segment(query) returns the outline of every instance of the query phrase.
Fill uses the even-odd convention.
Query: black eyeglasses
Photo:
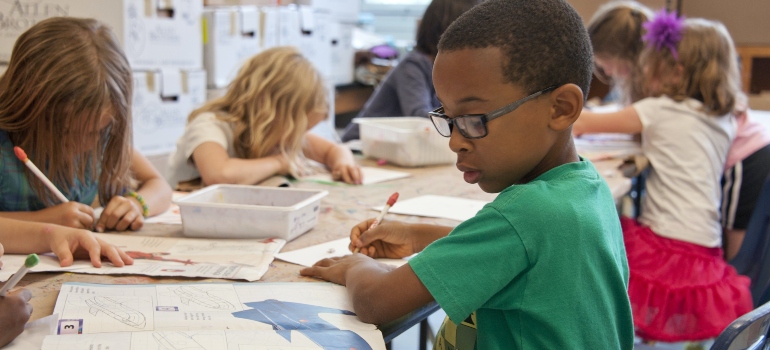
[[[557,86],[553,86],[548,88],[541,90],[496,110],[487,114],[469,115],[463,115],[451,118],[444,114],[444,108],[440,107],[433,111],[429,112],[429,116],[438,132],[445,137],[450,137],[452,132],[453,126],[457,126],[462,136],[469,139],[476,139],[485,137],[488,133],[486,125],[490,121],[514,111],[516,109],[528,101],[557,88]]]

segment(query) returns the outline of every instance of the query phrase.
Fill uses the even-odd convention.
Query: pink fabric
[[[721,248],[710,248],[659,236],[648,227],[641,225],[633,219],[622,217],[621,223],[628,260],[630,275],[628,291],[637,335],[645,339],[670,342],[702,340],[717,337],[732,321],[753,309],[749,278],[737,274],[734,268],[724,261]]]
[[[752,154],[770,143],[770,131],[766,129],[763,125],[750,118],[751,111],[737,113],[735,117],[737,125],[737,131],[736,136],[730,148],[725,166],[725,170],[732,168],[737,162],[746,158]]]

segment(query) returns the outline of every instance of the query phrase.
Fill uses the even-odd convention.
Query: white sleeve
[[[228,124],[217,119],[215,115],[211,113],[205,113],[198,116],[188,123],[184,134],[182,138],[181,148],[178,152],[183,152],[184,158],[189,160],[196,148],[202,144],[208,142],[214,142],[222,146],[225,150],[229,150],[232,146],[230,139],[233,137],[227,137],[232,134]]]
[[[646,98],[636,102],[632,105],[636,112],[642,125],[644,130],[648,129],[649,126],[655,123],[655,119],[659,116],[662,108],[665,103],[663,96],[656,98],[652,97],[650,98]]]

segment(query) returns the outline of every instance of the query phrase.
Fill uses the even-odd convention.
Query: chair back
[[[716,339],[710,350],[741,350],[746,349],[753,350],[766,349],[770,348],[770,342],[768,342],[768,329],[770,326],[770,303],[767,303],[744,315],[732,322]]]
[[[751,290],[754,306],[757,307],[764,304],[770,300],[770,185],[770,177],[768,177],[764,184],[748,225],[745,236],[738,253],[729,263],[734,266],[739,274],[747,276],[751,279]]]

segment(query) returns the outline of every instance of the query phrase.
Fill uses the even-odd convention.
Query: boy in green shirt
[[[347,286],[357,314],[362,321],[383,325],[436,299],[451,320],[441,329],[437,348],[460,348],[469,343],[480,349],[631,349],[633,345],[633,324],[627,293],[628,269],[618,216],[610,190],[591,163],[577,156],[570,127],[580,114],[590,82],[593,67],[590,42],[580,16],[563,0],[489,0],[464,14],[448,28],[440,42],[433,73],[434,87],[443,106],[429,115],[440,134],[450,137],[449,147],[458,155],[457,164],[466,182],[478,184],[483,191],[500,194],[474,217],[453,228],[439,226],[386,222],[369,231],[373,218],[351,229],[351,249],[359,248],[362,253],[320,261],[313,267],[302,270],[302,275],[316,276]],[[370,259],[380,257],[404,257],[421,251],[403,267],[393,268]],[[441,336],[456,334],[460,339],[446,341]],[[476,339],[468,330],[477,327]]]

